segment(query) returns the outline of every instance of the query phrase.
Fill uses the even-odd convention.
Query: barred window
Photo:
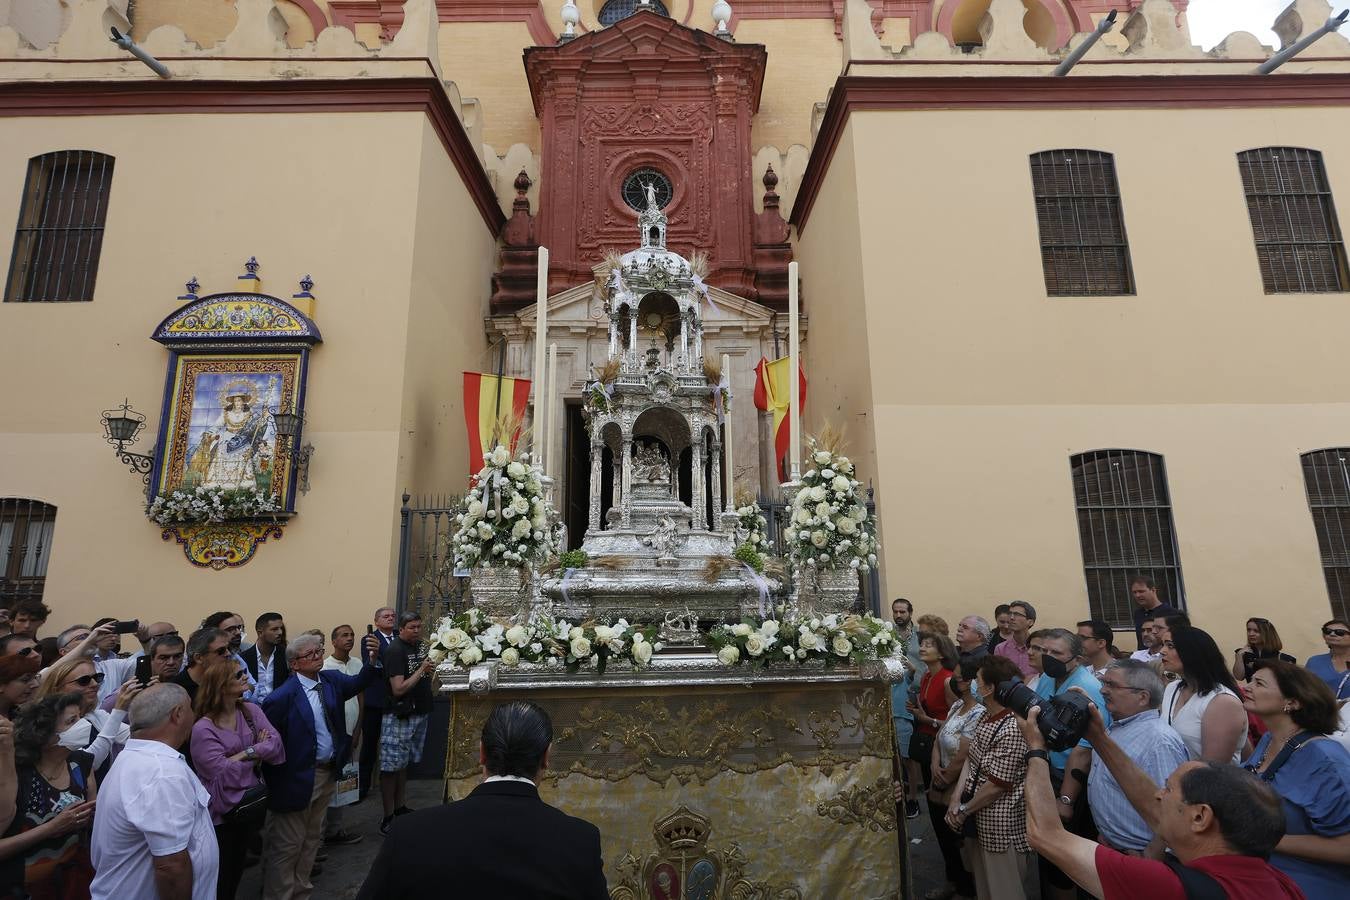
[[[1091,616],[1109,622],[1113,628],[1133,630],[1133,603],[1129,583],[1135,575],[1149,575],[1156,581],[1159,600],[1184,610],[1184,589],[1163,457],[1157,454],[1127,450],[1095,450],[1071,457],[1072,477]]]
[[[1046,288],[1049,296],[1105,296],[1134,294],[1134,285],[1113,155],[1108,153],[1088,150],[1052,150],[1031,155],[1031,168]]]
[[[42,599],[54,531],[56,507],[36,500],[17,498],[0,498],[0,603],[10,609],[15,602],[26,599]]]
[[[642,6],[638,0],[608,0],[601,9],[598,18],[600,24],[606,26],[611,25],[636,13],[639,9],[646,8],[663,16],[670,16],[666,7],[660,0],[650,0],[647,6]]]
[[[114,157],[91,151],[66,150],[44,154],[30,159],[4,299],[8,301],[91,301],[102,243]]]
[[[1344,618],[1350,616],[1350,468],[1350,448],[1342,447],[1309,452],[1301,456],[1305,485],[1318,543],[1333,616]]]
[[[1348,282],[1346,256],[1321,152],[1293,147],[1267,147],[1237,154],[1265,293],[1309,293],[1346,291]]]

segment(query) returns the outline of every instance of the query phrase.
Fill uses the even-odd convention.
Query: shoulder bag
[[[963,789],[960,799],[960,803],[967,804],[973,799],[985,776],[978,763],[967,788]],[[969,813],[963,823],[962,836],[972,838],[977,836],[977,821],[975,813]],[[990,739],[989,748],[992,749],[1012,713],[1010,712],[1006,718],[998,725]]]
[[[266,784],[260,777],[258,783],[246,789],[239,802],[222,816],[222,825],[253,826],[260,826],[267,812],[269,792]],[[240,710],[252,733],[254,744],[258,742],[258,730],[246,705],[241,705]],[[258,768],[255,762],[255,775]]]

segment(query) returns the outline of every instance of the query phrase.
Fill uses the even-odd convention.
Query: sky
[[[1208,50],[1234,31],[1250,31],[1265,44],[1278,48],[1279,40],[1270,28],[1277,16],[1290,4],[1291,0],[1192,0],[1187,11],[1193,41]],[[1332,0],[1333,11],[1338,12],[1350,6],[1350,0]],[[1350,21],[1341,31],[1350,38]]]

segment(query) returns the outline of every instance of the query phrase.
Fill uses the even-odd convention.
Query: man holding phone
[[[151,642],[148,652],[136,659],[135,678],[141,685],[173,682],[181,671],[185,648],[184,642],[178,634],[160,636]],[[101,708],[112,711],[120,694],[121,686],[117,691],[101,702]]]

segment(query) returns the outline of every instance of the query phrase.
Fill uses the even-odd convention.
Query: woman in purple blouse
[[[218,900],[233,900],[243,871],[246,848],[250,840],[263,826],[263,812],[225,819],[251,789],[262,783],[259,769],[260,763],[279,764],[285,761],[284,745],[259,706],[241,699],[248,688],[247,673],[233,659],[223,659],[207,667],[202,677],[194,704],[197,717],[191,740],[192,766],[211,797],[210,808],[219,847]]]

